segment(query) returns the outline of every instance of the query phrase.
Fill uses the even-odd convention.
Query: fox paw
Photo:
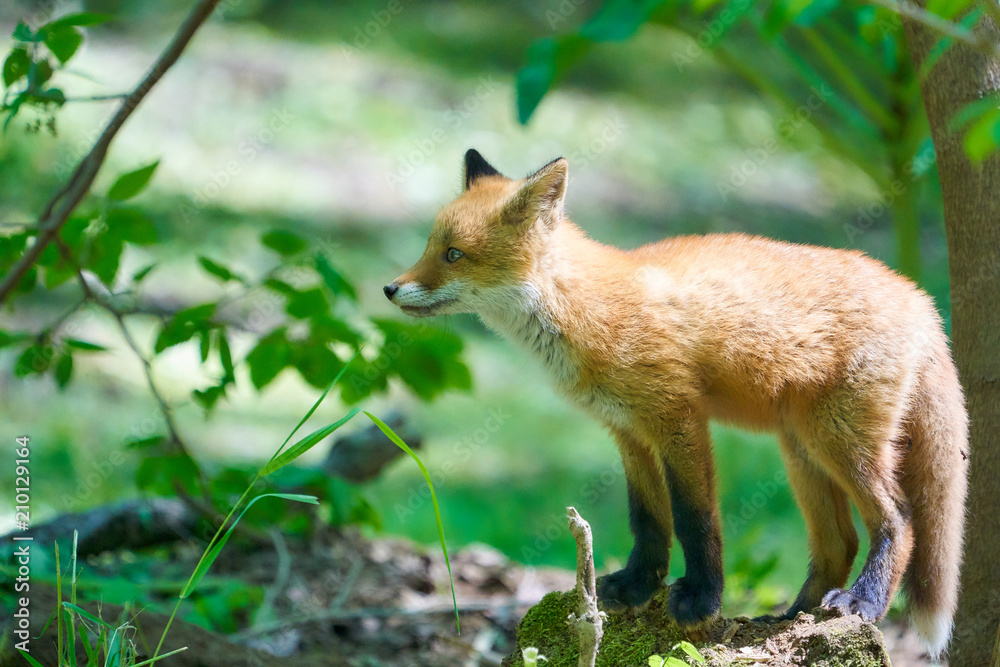
[[[645,606],[653,595],[662,585],[662,580],[652,575],[632,571],[627,568],[605,576],[598,581],[597,591],[600,604],[604,610],[613,613]]]
[[[884,610],[880,605],[863,598],[848,590],[840,589],[833,589],[826,594],[822,601],[822,607],[829,610],[835,610],[844,615],[858,614],[864,621],[873,622],[880,618]]]
[[[696,583],[683,576],[670,587],[668,602],[668,611],[677,624],[685,629],[689,629],[703,626],[715,618],[721,606],[721,588],[712,587],[700,582]]]

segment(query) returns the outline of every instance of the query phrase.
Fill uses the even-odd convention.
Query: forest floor
[[[451,563],[462,633],[457,632],[445,561],[440,551],[396,538],[366,539],[354,530],[324,531],[307,542],[286,542],[274,533],[274,548],[232,545],[224,551],[204,583],[205,597],[193,597],[194,607],[204,612],[212,604],[210,591],[228,579],[248,590],[264,590],[263,602],[238,622],[235,633],[212,633],[190,622],[174,622],[164,645],[164,652],[185,646],[189,649],[163,663],[178,667],[246,665],[340,665],[356,667],[383,665],[476,667],[499,664],[516,646],[515,632],[519,618],[548,592],[570,590],[574,585],[574,572],[556,568],[527,568],[511,561],[490,546],[471,545],[451,555]],[[171,578],[170,572],[195,568],[200,550],[180,542],[170,549],[170,558],[149,558],[126,552],[91,558],[84,567],[84,578],[111,575],[145,560],[150,578]],[[897,620],[881,624],[894,667],[932,666],[913,631]],[[151,655],[166,617],[150,610],[133,611],[134,641],[140,655]],[[32,587],[33,628],[41,628],[57,602],[52,587]],[[32,642],[32,654],[44,664],[56,664],[51,631]],[[108,621],[121,616],[122,606],[81,602],[81,606]],[[8,653],[0,652],[0,666],[21,664]],[[162,601],[168,601],[171,593],[164,591]]]

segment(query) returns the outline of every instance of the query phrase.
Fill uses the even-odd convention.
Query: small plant
[[[318,505],[318,498],[311,495],[283,493],[263,493],[250,497],[258,481],[293,462],[356,416],[362,410],[354,408],[339,420],[313,432],[286,449],[289,442],[302,425],[309,419],[350,366],[350,361],[341,370],[270,459],[256,474],[213,537],[181,592],[151,658],[138,663],[132,638],[136,628],[129,623],[130,615],[126,613],[117,625],[109,623],[77,606],[76,532],[74,538],[69,601],[63,601],[63,579],[59,564],[58,542],[55,546],[57,577],[57,608],[54,613],[56,622],[57,650],[61,665],[77,666],[77,638],[81,643],[87,656],[86,667],[143,667],[185,650],[186,647],[160,654],[164,641],[182,602],[194,592],[222,551],[239,522],[253,505],[267,497]],[[429,487],[442,549],[449,574],[457,628],[460,633],[460,625],[452,575],[438,502],[429,473],[421,460],[390,427],[369,412],[363,413],[395,444],[415,460]],[[21,655],[34,667],[45,667],[22,650]],[[41,633],[45,632],[51,622],[51,617]]]
[[[649,667],[688,667],[689,663],[672,655],[679,649],[697,664],[706,664],[706,660],[694,645],[686,641],[681,641],[673,647],[666,657],[658,655],[652,655],[648,660]]]
[[[522,654],[524,661],[524,667],[538,667],[538,661],[547,661],[547,658],[543,655],[541,655],[538,649],[533,647],[530,647],[523,649]]]

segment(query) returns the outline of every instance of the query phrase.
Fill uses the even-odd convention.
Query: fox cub
[[[507,179],[472,149],[465,156],[463,193],[439,212],[420,261],[384,288],[385,295],[408,315],[421,316],[475,312],[489,326],[534,354],[551,375],[556,389],[603,423],[613,434],[626,470],[630,527],[636,541],[624,569],[602,578],[598,593],[605,610],[644,606],[667,575],[673,533],[683,549],[687,573],[669,588],[668,610],[681,626],[699,628],[718,614],[723,586],[722,549],[709,430],[710,418],[777,434],[791,487],[804,515],[812,558],[806,581],[784,618],[820,605],[872,621],[881,617],[902,581],[915,625],[933,652],[946,647],[956,604],[966,490],[967,419],[963,395],[940,320],[930,298],[906,279],[859,252],[798,245],[738,234],[678,237],[626,251],[592,241],[565,216],[568,162],[558,158],[523,180]],[[855,504],[872,539],[867,561],[851,588],[844,588],[859,547],[849,503]]]

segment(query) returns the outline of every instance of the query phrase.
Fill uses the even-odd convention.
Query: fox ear
[[[536,218],[541,219],[548,227],[554,227],[562,217],[568,178],[568,162],[564,157],[552,161],[533,174],[527,177],[507,208],[510,216],[514,222],[533,222]]]
[[[468,190],[477,179],[488,176],[497,176],[502,174],[485,160],[479,152],[474,149],[469,149],[465,155],[464,182],[464,190]]]

